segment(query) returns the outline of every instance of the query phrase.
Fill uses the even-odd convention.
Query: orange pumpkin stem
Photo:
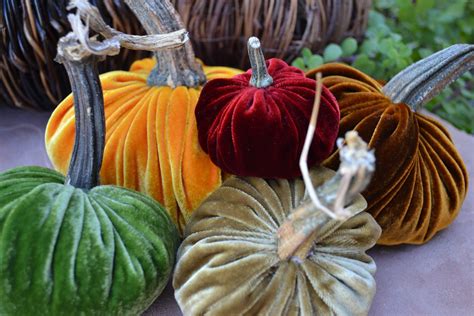
[[[155,86],[169,86],[173,88],[178,86],[195,87],[200,86],[206,82],[206,78],[201,65],[197,62],[190,42],[188,41],[183,47],[155,52],[155,56],[157,60],[156,68],[151,72],[148,78],[148,84]],[[162,0],[158,1],[152,0],[125,0],[126,3],[134,13],[140,21],[148,34],[156,34],[173,32],[184,28],[184,25],[172,4],[167,0]]]
[[[410,66],[393,77],[382,89],[383,93],[394,103],[404,103],[408,105],[415,111],[436,96],[442,90],[464,73],[474,68],[474,45],[470,44],[456,44],[427,57]]]

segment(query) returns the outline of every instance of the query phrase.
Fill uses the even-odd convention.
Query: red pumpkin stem
[[[470,44],[457,44],[449,47],[423,59],[405,69],[394,77],[383,87],[383,91],[386,96],[390,98],[393,103],[404,103],[410,106],[414,112],[424,104],[428,102],[437,95],[442,90],[464,73],[474,68],[474,45]]]
[[[252,71],[252,75],[250,81],[250,85],[259,88],[264,88],[269,86],[273,83],[273,79],[268,72],[265,59],[261,47],[261,43],[257,37],[250,37],[248,41],[248,53],[251,65]]]

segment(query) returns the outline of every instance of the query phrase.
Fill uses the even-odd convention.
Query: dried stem
[[[157,62],[157,66],[150,74],[148,78],[148,84],[155,86],[169,86],[174,88],[178,86],[197,87],[205,83],[206,79],[201,65],[197,62],[190,42],[187,42],[184,46],[176,49],[156,52],[155,55]],[[172,4],[167,0],[124,0],[127,4],[141,22],[148,34],[157,34],[175,31],[184,28],[184,25]]]
[[[343,146],[343,140],[339,138],[338,143],[340,150],[341,165],[334,177],[315,189],[310,178],[307,160],[309,149],[315,132],[320,103],[322,86],[321,74],[317,73],[317,89],[315,102],[305,142],[300,159],[300,167],[309,197],[303,201],[301,205],[293,211],[279,229],[278,234],[278,252],[280,259],[285,260],[292,257],[304,260],[317,239],[338,227],[346,220],[360,212],[361,208],[345,208],[368,184],[374,170],[375,160],[373,152],[368,150],[368,146],[358,135],[355,131],[348,132],[345,137],[346,145]]]
[[[278,232],[278,254],[283,261],[293,256],[303,260],[307,255],[317,238],[325,235],[344,223],[348,219],[360,212],[361,208],[346,208],[360,192],[364,190],[370,181],[374,169],[375,161],[373,151],[369,151],[365,142],[359,137],[355,131],[350,131],[345,136],[346,145],[342,146],[342,139],[339,140],[341,163],[339,168],[335,175],[315,190],[319,203],[332,212],[334,216],[331,216],[326,212],[310,198],[305,199],[300,206],[293,211],[281,226]]]
[[[407,104],[415,111],[434,97],[443,89],[464,73],[474,68],[474,44],[457,44],[451,46],[415,63],[399,73],[388,82],[383,88],[384,94],[390,98],[395,103],[403,103]]]
[[[79,17],[72,15],[68,17],[72,24],[73,32],[60,39],[58,44],[56,61],[63,64],[67,71],[71,84],[74,97],[76,132],[74,147],[68,172],[66,178],[66,183],[76,187],[88,190],[99,184],[99,175],[105,143],[105,123],[102,91],[97,68],[97,62],[102,58],[98,55],[116,54],[118,47],[114,41],[107,41],[103,43],[84,38],[87,34],[87,27],[81,24]],[[82,44],[86,42],[94,48],[97,54],[91,53],[90,49]]]
[[[117,42],[119,46],[130,49],[135,50],[157,51],[167,49],[180,47],[189,40],[188,33],[184,28],[165,34],[154,34],[142,36],[125,34],[107,25],[100,14],[99,10],[94,6],[90,4],[87,0],[71,0],[68,9],[72,9],[76,8],[77,12],[88,25],[92,29],[96,32],[102,35],[108,40]]]
[[[250,85],[259,88],[264,88],[269,86],[273,83],[273,79],[268,72],[260,41],[257,37],[250,37],[248,41],[248,52],[251,65],[252,69],[252,75],[250,81]]]

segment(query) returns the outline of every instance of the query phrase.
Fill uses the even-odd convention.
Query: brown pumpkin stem
[[[156,34],[140,36],[126,34],[115,29],[106,24],[99,11],[98,8],[92,5],[86,0],[71,0],[67,8],[72,9],[76,8],[77,12],[90,28],[103,36],[110,41],[115,40],[119,46],[129,49],[136,50],[156,51],[166,49],[179,47],[189,40],[188,33],[184,28],[176,31],[164,34]],[[101,44],[96,42],[95,44]]]
[[[250,85],[257,88],[264,88],[269,86],[273,83],[273,79],[268,72],[260,41],[257,37],[250,37],[248,41],[248,53],[251,65],[252,71],[252,75],[250,81]]]
[[[201,64],[197,62],[191,44],[188,39],[188,34],[177,12],[168,0],[124,0],[138,18],[149,35],[145,36],[138,36],[125,34],[114,29],[107,25],[101,16],[97,8],[93,6],[86,0],[72,0],[68,8],[77,8],[79,13],[92,29],[108,39],[114,38],[119,41],[121,46],[135,50],[140,49],[153,51],[157,61],[157,65],[151,72],[148,78],[148,84],[154,86],[169,86],[174,88],[178,86],[196,87],[202,85],[206,80]]]
[[[438,52],[421,60],[402,71],[394,77],[384,86],[382,92],[395,103],[404,103],[408,105],[415,111],[419,109],[424,104],[428,102],[438,94],[443,89],[454,81],[465,72],[474,68],[474,45],[470,44],[456,44]]]
[[[75,118],[76,132],[74,147],[65,183],[87,190],[99,185],[99,174],[102,161],[105,142],[105,128],[103,100],[102,90],[97,69],[97,62],[103,58],[92,53],[81,43],[86,40],[80,37],[87,36],[87,28],[82,25],[79,16],[69,15],[68,17],[74,32],[67,35],[59,40],[56,61],[64,65],[68,74],[74,97]],[[97,49],[97,55],[116,54],[118,47],[114,42],[98,43],[93,40],[87,41]],[[103,47],[100,52],[97,47]]]
[[[155,86],[169,86],[174,88],[178,86],[197,87],[205,83],[206,79],[201,64],[197,62],[190,42],[189,41],[182,47],[156,52],[155,55],[157,61],[157,65],[150,74],[148,78],[148,84]],[[167,0],[124,0],[137,17],[144,27],[148,34],[156,34],[173,32],[184,28],[184,24],[172,4]]]
[[[320,202],[316,203],[308,198],[288,216],[284,223],[280,226],[278,233],[278,253],[281,260],[292,258],[303,260],[309,255],[313,245],[343,224],[346,220],[360,212],[360,208],[344,208],[342,212],[339,208],[344,207],[350,203],[360,192],[364,190],[370,181],[374,169],[375,161],[373,151],[369,151],[366,143],[359,137],[355,131],[351,131],[346,134],[346,145],[342,146],[342,138],[339,142],[341,163],[336,175],[315,190]],[[330,216],[317,205],[321,204],[325,207],[340,215],[335,217]]]

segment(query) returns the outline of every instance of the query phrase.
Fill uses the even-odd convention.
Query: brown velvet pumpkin
[[[345,221],[333,219],[313,205],[309,206],[302,180],[247,178],[234,177],[229,179],[197,209],[186,229],[186,237],[178,252],[178,260],[173,279],[176,299],[185,315],[367,315],[375,292],[375,264],[365,251],[374,245],[380,234],[380,228],[369,214],[361,211],[365,208],[366,202],[354,187],[362,178],[351,178],[349,191],[354,190],[345,210],[354,215]],[[324,167],[315,167],[309,175],[320,198],[330,205],[341,188],[341,169],[336,173]]]
[[[221,67],[202,67],[194,58],[192,47],[172,49],[157,52],[158,66],[156,60],[146,59],[135,62],[129,71],[116,71],[101,75],[101,82],[104,95],[105,118],[107,130],[104,157],[101,173],[102,183],[119,185],[146,193],[163,204],[177,225],[183,229],[192,212],[210,193],[221,185],[221,173],[199,146],[194,111],[202,85],[206,79],[229,77],[239,73],[239,70]],[[48,123],[45,139],[48,154],[55,168],[65,174],[71,156],[75,134],[74,119],[74,100],[70,95],[55,110]],[[159,24],[158,30],[169,32],[181,29],[182,25],[169,1],[127,0],[135,12],[144,20],[144,24],[155,22]],[[157,20],[153,12],[160,12],[162,21]],[[140,16],[140,12],[149,13],[153,16]]]
[[[428,100],[458,75],[474,65],[474,45],[455,45],[413,65],[396,76],[384,87],[372,78],[349,66],[342,64],[326,64],[308,73],[310,78],[320,71],[323,75],[323,82],[336,97],[340,105],[341,115],[340,136],[352,129],[356,130],[375,152],[376,160],[376,170],[372,181],[363,194],[368,203],[367,212],[371,213],[384,230],[378,244],[391,245],[404,243],[421,244],[428,241],[439,231],[445,228],[454,220],[460,209],[467,192],[468,180],[467,170],[446,129],[437,121],[416,111],[418,107]],[[325,166],[336,169],[339,163],[336,152],[324,162]]]

